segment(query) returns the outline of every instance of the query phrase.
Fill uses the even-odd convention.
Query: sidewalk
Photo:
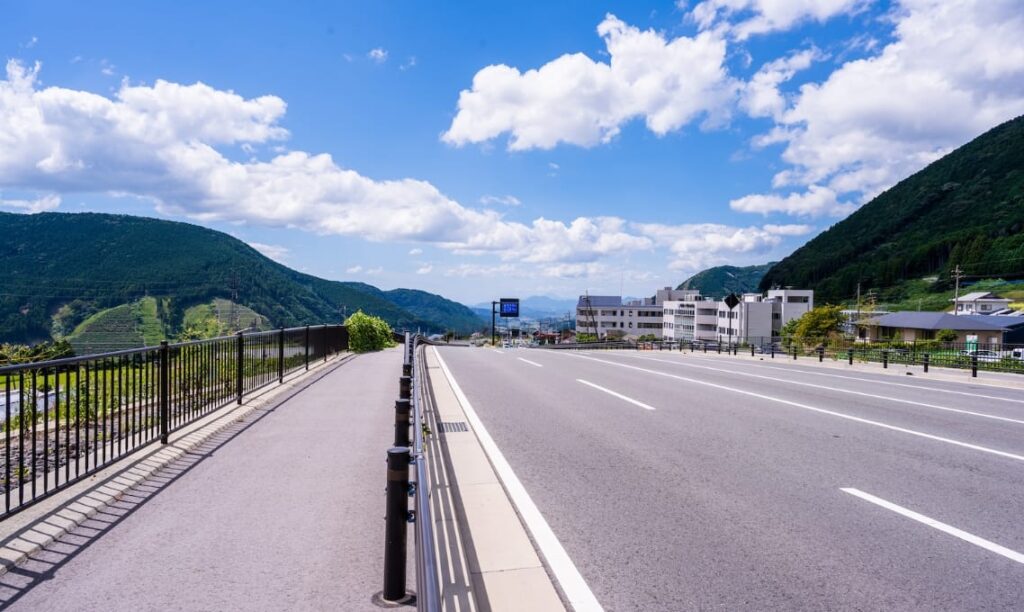
[[[121,609],[144,610],[377,610],[370,598],[381,589],[384,520],[385,455],[393,439],[394,407],[401,368],[400,348],[353,358],[283,403],[254,409],[20,566],[0,577],[1,601],[18,610]],[[410,568],[410,589],[415,574]]]

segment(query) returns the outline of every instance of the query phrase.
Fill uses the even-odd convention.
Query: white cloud
[[[566,54],[526,73],[506,65],[489,65],[476,73],[471,89],[460,92],[457,114],[442,139],[453,145],[484,142],[507,133],[509,150],[549,149],[563,142],[588,147],[612,140],[624,123],[642,117],[649,129],[660,136],[676,130],[702,116],[708,125],[725,121],[737,86],[725,70],[726,42],[714,32],[703,32],[694,37],[681,36],[670,40],[655,30],[640,31],[610,14],[597,27],[610,57],[609,63],[596,62],[582,53]]]
[[[379,266],[365,270],[365,274],[369,276],[374,276],[382,274],[384,271],[383,267]]]
[[[36,36],[32,36],[28,42],[24,44],[25,49],[26,48],[31,48],[35,47],[38,42],[38,37]]]
[[[667,247],[674,257],[669,266],[672,270],[695,271],[726,262],[733,256],[747,254],[762,254],[781,244],[784,238],[810,233],[814,229],[807,225],[774,225],[739,227],[708,223],[700,224],[667,225],[659,224],[635,224],[638,231],[651,237],[658,245]]]
[[[416,274],[420,275],[424,275],[429,274],[433,271],[433,265],[429,264],[425,264],[416,270]]]
[[[517,206],[521,205],[521,201],[514,196],[510,195],[500,196],[486,195],[480,198],[480,203],[484,205],[500,204],[506,206]]]
[[[847,215],[856,209],[856,205],[851,203],[843,203],[838,201],[836,192],[829,188],[816,185],[809,185],[806,192],[785,195],[769,194],[753,194],[730,201],[730,207],[735,210],[743,212],[758,213],[765,215],[779,212],[799,216],[810,216],[815,217],[823,215],[842,217]]]
[[[409,56],[405,62],[399,66],[400,71],[404,71],[409,70],[417,65],[417,58],[414,56]]]
[[[793,78],[796,73],[809,67],[813,61],[817,61],[823,58],[822,54],[813,47],[764,64],[750,81],[744,84],[739,103],[740,108],[752,117],[772,117],[779,120],[787,106],[786,100],[778,87]]]
[[[375,180],[337,165],[329,155],[289,150],[268,159],[229,160],[217,147],[234,150],[245,145],[267,145],[289,136],[279,123],[286,109],[284,101],[274,96],[247,99],[229,91],[216,90],[204,84],[184,85],[158,81],[152,86],[123,83],[112,98],[87,92],[55,87],[37,88],[38,65],[29,69],[14,61],[7,64],[7,80],[0,80],[0,187],[54,193],[109,193],[132,195],[155,204],[160,211],[200,220],[295,228],[318,233],[359,237],[373,241],[410,241],[434,245],[457,254],[490,255],[501,261],[522,263],[546,274],[574,274],[607,257],[652,250],[666,243],[639,226],[617,217],[581,217],[570,220],[539,218],[529,222],[509,221],[499,210],[464,207],[427,182],[413,179]],[[384,270],[352,266],[347,273],[380,274]],[[711,245],[711,251],[724,255],[732,247],[726,243]],[[253,146],[253,153],[275,149],[271,146]],[[692,226],[671,226],[681,235]]]
[[[0,198],[0,208],[5,208],[27,213],[31,214],[50,211],[57,209],[61,202],[61,198],[53,193],[33,200],[17,199],[6,199]]]
[[[558,171],[560,168],[559,164],[558,164],[554,162],[549,162],[548,165],[549,169]]]
[[[388,51],[382,48],[378,47],[371,50],[367,53],[367,57],[373,61],[377,63],[383,63],[387,61],[389,55]]]
[[[275,261],[282,262],[286,259],[289,253],[289,249],[283,246],[278,245],[274,245],[256,242],[250,242],[247,244],[265,256]]]
[[[357,265],[346,268],[345,272],[349,274],[357,274],[363,271],[363,267],[360,265]]]
[[[744,40],[752,35],[787,30],[806,21],[824,22],[838,15],[856,13],[870,4],[873,0],[705,0],[696,5],[690,15],[701,29],[727,32],[736,40]],[[686,5],[679,5],[680,10]]]
[[[512,264],[487,265],[463,263],[448,269],[444,272],[444,276],[465,278],[470,277],[484,277],[501,276],[505,277],[514,275],[518,275],[519,271],[518,267]]]
[[[422,254],[423,250],[419,248],[414,248],[409,251],[409,255],[412,256],[417,256]]]

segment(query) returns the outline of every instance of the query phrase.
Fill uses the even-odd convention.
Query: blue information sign
[[[499,304],[499,316],[504,318],[513,317],[519,317],[519,299],[501,298]]]

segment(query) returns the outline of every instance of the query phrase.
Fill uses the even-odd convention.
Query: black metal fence
[[[341,325],[293,328],[253,333],[240,333],[233,336],[95,355],[0,367],[0,411],[4,417],[0,453],[3,505],[0,521],[107,466],[113,462],[158,440],[166,442],[169,434],[231,402],[241,403],[244,396],[275,382],[281,382],[289,374],[348,347],[348,331]]]
[[[689,352],[764,355],[773,358],[812,358],[822,361],[826,359],[839,361],[880,363],[885,367],[898,364],[915,366],[969,369],[975,374],[979,371],[1006,372],[1024,374],[1024,344],[966,343],[931,341],[909,341],[864,342],[842,338],[803,338],[757,337],[742,341],[714,340],[662,340],[650,342],[603,342],[547,345],[542,348],[552,349],[685,351]]]

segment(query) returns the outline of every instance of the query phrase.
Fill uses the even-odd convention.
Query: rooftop
[[[942,312],[926,312],[909,311],[898,312],[862,319],[857,324],[872,325],[897,328],[907,328],[933,330],[948,329],[956,331],[1002,331],[1024,325],[1024,318],[1019,317],[992,315],[954,315]]]

